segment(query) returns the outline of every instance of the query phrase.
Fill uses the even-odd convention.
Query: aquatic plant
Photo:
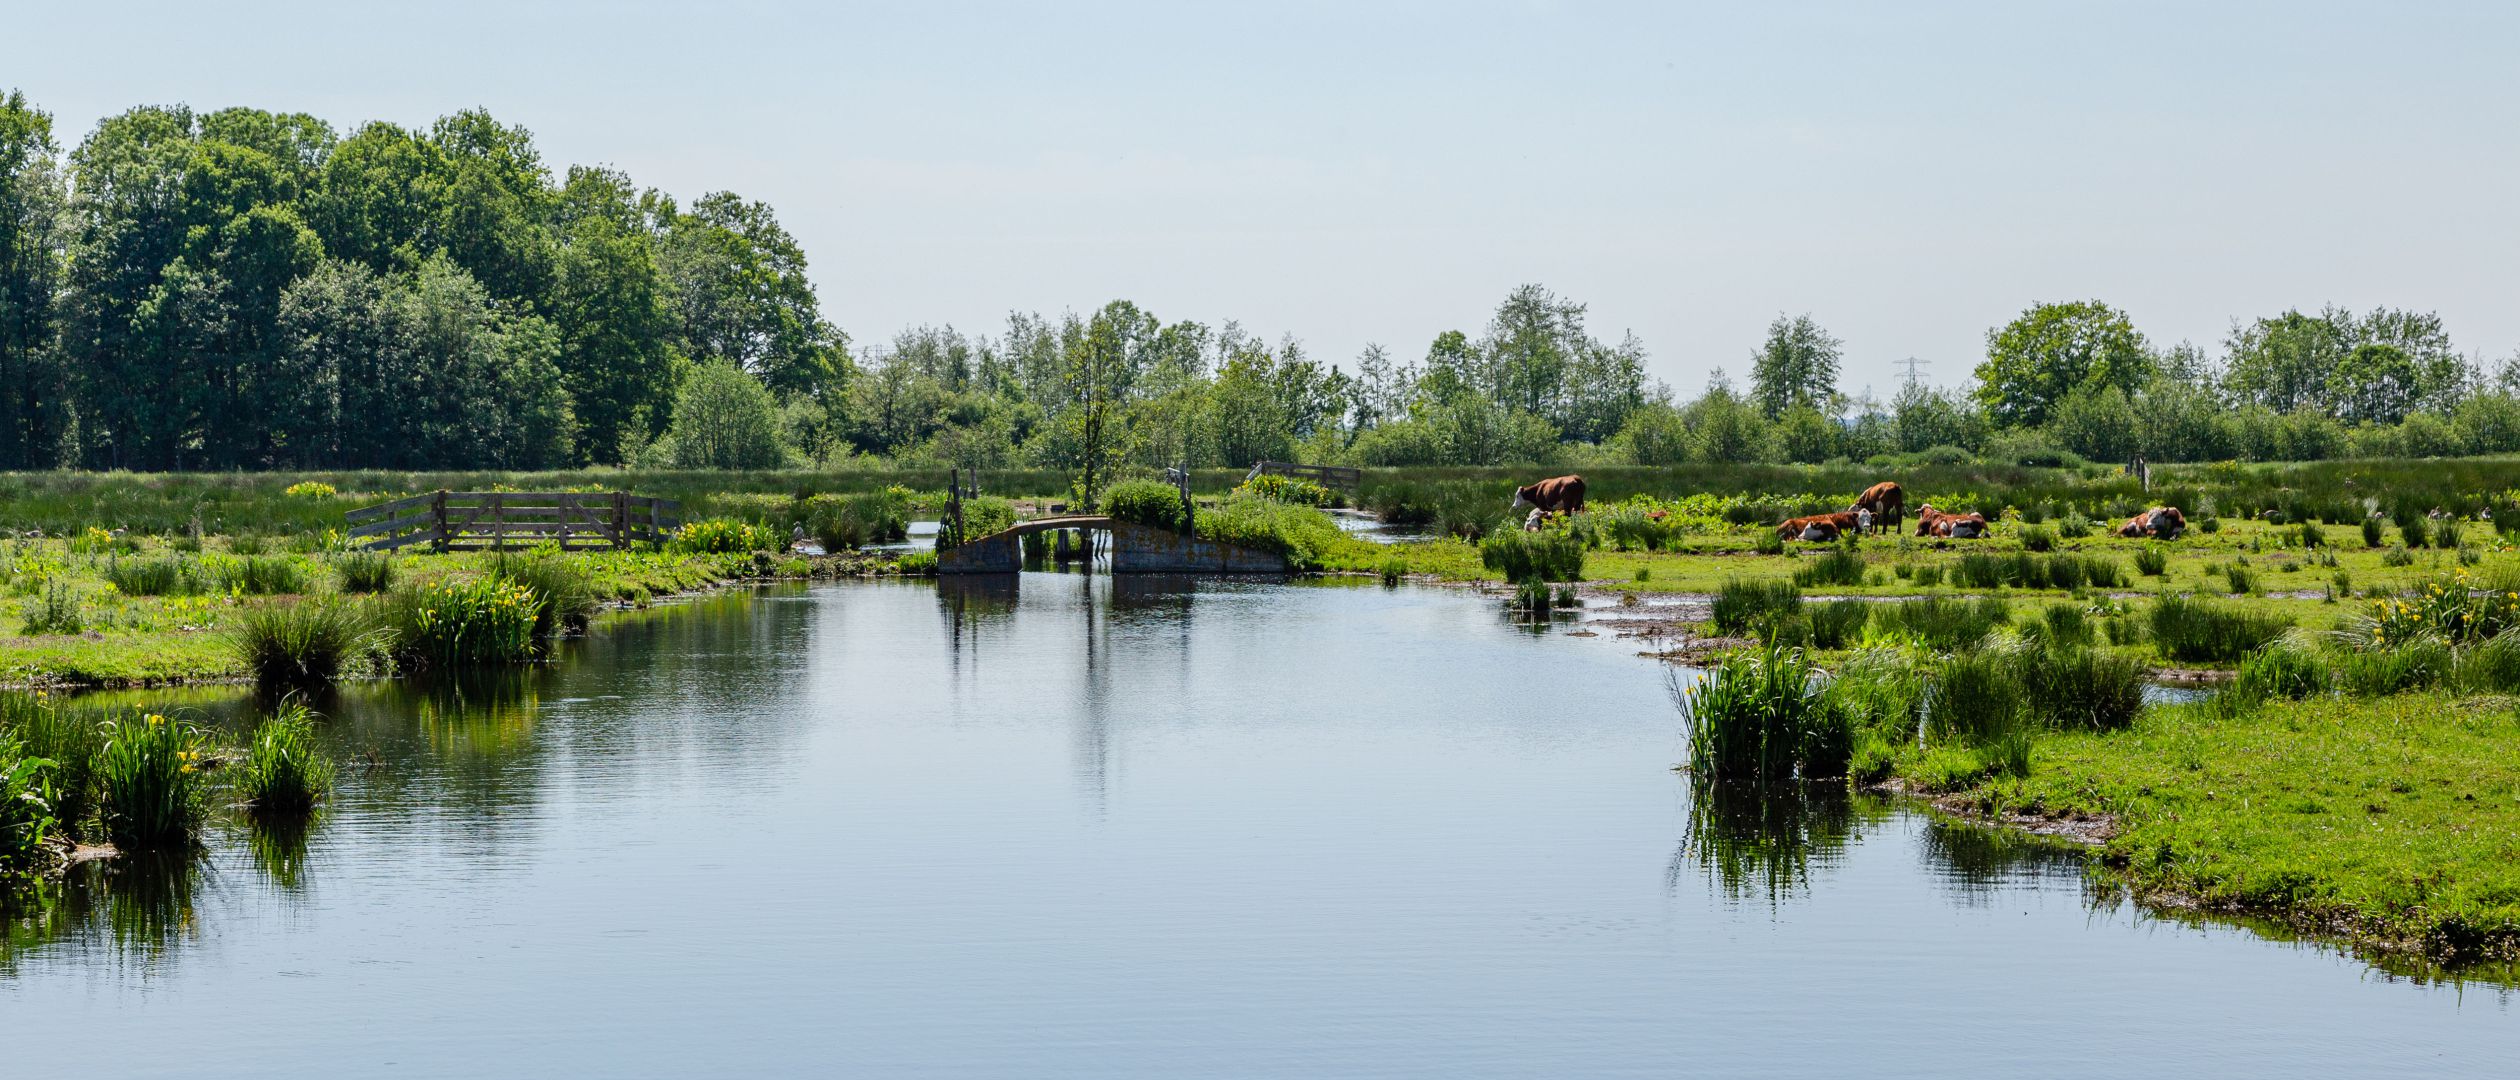
[[[340,580],[341,591],[347,593],[370,594],[390,591],[395,575],[395,560],[389,553],[378,551],[354,551],[343,554],[335,560],[334,565]]]
[[[52,761],[49,773],[50,802],[58,831],[77,839],[95,809],[96,768],[105,737],[93,715],[62,705],[41,692],[0,691],[0,730],[17,739],[25,756]]]
[[[2281,615],[2255,613],[2180,594],[2163,594],[2154,601],[2148,620],[2151,637],[2163,656],[2177,661],[2219,663],[2234,662],[2284,633],[2291,625],[2291,620]]]
[[[1684,684],[1674,672],[1668,685],[1688,728],[1690,767],[1694,774],[1705,779],[1766,781],[1843,776],[1853,752],[1854,732],[1849,715],[1827,696],[1825,682],[1800,649],[1773,648],[1731,654],[1694,683]]]
[[[500,559],[494,575],[504,582],[528,590],[533,596],[534,612],[533,637],[546,640],[561,635],[583,633],[599,604],[590,575],[579,558],[562,552],[547,551]]]
[[[100,808],[106,835],[118,848],[143,850],[191,845],[206,814],[206,792],[200,769],[204,763],[201,741],[191,724],[154,713],[122,716],[106,723],[106,738],[99,755]]]
[[[2229,716],[2274,699],[2298,700],[2326,692],[2330,684],[2330,667],[2313,646],[2292,634],[2271,642],[2241,660],[2234,680],[2217,693],[2213,699],[2217,710]]]
[[[0,887],[32,875],[45,855],[45,844],[57,826],[51,798],[51,777],[56,763],[27,752],[15,733],[0,727]]]
[[[248,737],[243,760],[236,768],[236,789],[256,816],[304,817],[330,790],[335,770],[319,746],[310,712],[302,704],[292,703],[258,725]]]
[[[307,689],[331,685],[348,663],[370,652],[374,631],[366,613],[351,604],[328,598],[312,598],[295,602],[267,603],[246,607],[232,616],[225,631],[231,646],[262,688]]]
[[[1396,552],[1385,556],[1378,567],[1378,572],[1381,582],[1387,587],[1395,587],[1403,582],[1409,570],[1409,563],[1406,556]]]
[[[1344,505],[1344,498],[1337,493],[1310,479],[1276,474],[1266,474],[1246,480],[1234,488],[1232,494],[1255,496],[1298,505],[1317,507],[1334,507]]]
[[[783,550],[787,545],[776,530],[756,523],[720,517],[687,522],[666,543],[667,550],[680,553],[717,554]]]
[[[828,554],[859,548],[869,544],[893,542],[906,538],[909,524],[909,501],[906,493],[888,489],[884,491],[818,498],[811,502],[804,525]]]
[[[1718,634],[1733,636],[1744,634],[1764,623],[1796,613],[1802,605],[1802,594],[1793,584],[1782,581],[1733,579],[1724,584],[1712,603],[1712,621]]]
[[[1863,560],[1850,546],[1834,547],[1827,553],[1794,569],[1795,585],[1805,588],[1820,586],[1858,586],[1864,583],[1866,565]]]
[[[935,552],[921,551],[902,553],[895,563],[895,572],[904,576],[933,576],[937,573],[938,557]]]
[[[1581,578],[1586,545],[1581,537],[1567,527],[1553,525],[1536,530],[1512,529],[1490,533],[1479,545],[1482,565],[1501,574],[1508,582],[1575,580]]]
[[[1873,616],[1874,625],[1884,631],[1902,635],[1941,651],[1974,646],[1994,629],[2010,621],[2010,603],[1998,597],[1985,597],[1969,600],[1943,596],[1927,596],[1911,600],[1881,603]]]
[[[399,589],[390,595],[381,610],[383,625],[392,631],[391,652],[396,662],[407,668],[448,669],[472,665],[523,662],[538,656],[535,629],[542,605],[531,589],[494,578],[451,576],[440,580]]]
[[[2110,732],[2131,726],[2143,711],[2143,666],[2134,659],[2102,649],[2051,642],[2043,647],[2022,649],[2018,654],[2018,680],[2024,691],[2024,702],[2032,717],[2052,727]]]

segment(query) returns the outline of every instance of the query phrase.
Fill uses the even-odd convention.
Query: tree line
[[[874,459],[976,467],[1057,466],[1096,476],[1169,465],[1240,466],[1262,458],[1370,465],[1864,461],[1885,456],[2195,460],[2427,455],[2520,450],[2519,378],[2460,355],[2432,313],[2322,309],[2238,322],[2216,356],[2187,343],[2157,348],[2119,311],[2095,300],[2037,305],[1990,332],[1970,386],[1952,391],[1911,382],[1884,400],[1840,387],[1844,344],[1808,316],[1779,316],[1751,358],[1746,390],[1717,370],[1702,393],[1685,401],[1645,375],[1643,343],[1595,335],[1584,305],[1531,284],[1506,295],[1479,331],[1443,331],[1414,356],[1371,345],[1342,367],[1232,323],[1167,322],[1123,299],[1086,314],[1012,314],[994,333],[921,326],[860,348],[822,313],[801,248],[766,205],[721,191],[684,204],[608,168],[547,166],[525,130],[467,110],[418,131],[377,121],[345,134],[306,114],[143,106],[106,119],[65,155],[46,115],[15,92],[0,100],[0,469],[535,468],[594,465],[757,468]]]

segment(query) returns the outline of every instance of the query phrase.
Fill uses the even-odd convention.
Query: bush
[[[2155,643],[2163,656],[2178,661],[2220,663],[2236,661],[2284,633],[2291,621],[2281,616],[2249,613],[2192,597],[2166,593],[2156,600],[2150,612],[2149,629]]]
[[[1142,479],[1120,482],[1105,493],[1102,503],[1104,513],[1116,519],[1164,531],[1179,533],[1185,529],[1183,500],[1177,486],[1159,481]],[[1239,502],[1258,503],[1271,501],[1261,498],[1246,497]]]
[[[1319,569],[1327,555],[1341,545],[1354,543],[1330,516],[1317,509],[1255,498],[1230,498],[1216,508],[1200,512],[1195,519],[1197,536],[1211,541],[1277,553],[1285,558],[1293,570]]]
[[[288,818],[306,816],[330,790],[334,768],[318,747],[310,715],[303,705],[292,704],[258,726],[249,737],[245,757],[239,769],[237,789],[256,816]]]
[[[531,589],[494,578],[450,577],[393,592],[385,605],[383,621],[393,632],[391,654],[404,667],[424,669],[452,669],[481,664],[514,663],[534,659],[538,654],[535,631],[541,604]]]
[[[286,487],[283,494],[295,498],[318,499],[327,499],[336,495],[336,490],[333,485],[318,481],[303,481]]]
[[[2455,518],[2445,518],[2434,523],[2433,546],[2443,550],[2459,550],[2463,542],[2463,527],[2461,522]]]
[[[1819,558],[1808,560],[1794,571],[1794,580],[1797,586],[1808,588],[1818,586],[1858,586],[1864,584],[1865,562],[1852,548],[1842,546],[1833,549]]]
[[[681,553],[717,554],[783,550],[786,546],[775,530],[763,525],[726,518],[713,518],[685,524],[666,544],[668,550]]]
[[[2277,640],[2243,658],[2234,681],[2216,696],[2217,704],[2227,713],[2242,711],[2240,707],[2275,699],[2303,699],[2326,691],[2329,683],[2328,665],[2312,650],[2287,638]]]
[[[46,841],[57,828],[51,797],[54,761],[26,753],[20,739],[7,728],[0,728],[0,888],[33,875],[46,853]]]
[[[1343,500],[1336,494],[1317,482],[1304,478],[1273,474],[1265,474],[1248,479],[1233,490],[1234,495],[1247,495],[1316,508],[1341,505]]]
[[[206,812],[200,740],[190,724],[152,713],[110,721],[99,757],[100,806],[107,837],[118,847],[130,851],[188,847],[194,842]]]
[[[1802,603],[1800,591],[1789,583],[1777,581],[1746,581],[1737,579],[1726,582],[1712,603],[1712,619],[1717,632],[1729,636],[1740,636],[1763,624],[1798,613]]]
[[[1829,697],[1817,671],[1800,650],[1772,649],[1728,655],[1715,669],[1686,688],[1672,675],[1671,691],[1687,725],[1692,774],[1705,779],[1767,781],[1844,776],[1854,748],[1854,732],[1848,713]]]
[[[2297,528],[2297,537],[2299,542],[2306,550],[2327,545],[2327,539],[2323,529],[2318,523],[2304,520]]]
[[[261,687],[304,689],[326,686],[335,681],[346,663],[368,652],[372,629],[363,614],[349,605],[335,600],[310,599],[292,603],[268,603],[242,609],[231,621],[226,631],[230,644]]]
[[[946,550],[978,538],[989,536],[1013,527],[1017,522],[1018,516],[1013,503],[998,496],[980,496],[961,501],[962,523],[960,531],[950,518],[941,522],[936,543],[938,550]]]
[[[1552,525],[1535,531],[1516,529],[1494,531],[1479,543],[1483,567],[1499,572],[1508,582],[1543,581],[1570,581],[1581,579],[1586,545],[1580,536],[1570,529]]]
[[[2222,569],[2231,592],[2237,594],[2251,594],[2257,591],[2257,587],[2253,572],[2247,567],[2236,562],[2231,564],[2226,564]]]
[[[188,558],[114,560],[107,568],[106,577],[123,595],[136,596],[192,595],[203,591],[203,581],[197,564]]]
[[[394,559],[389,553],[375,551],[355,551],[339,556],[334,565],[340,580],[341,590],[346,593],[369,594],[386,592],[392,587],[395,571]]]
[[[2427,546],[2429,538],[2423,519],[2415,518],[2400,523],[2399,527],[2404,546],[2410,550]]]
[[[2362,537],[2367,548],[2377,548],[2383,546],[2385,539],[2384,528],[2379,518],[2366,516],[2361,520],[2360,527]],[[2515,521],[2520,521],[2520,517],[2516,517]]]
[[[896,572],[903,576],[934,576],[937,571],[938,559],[934,552],[909,552],[901,555],[895,565]]]
[[[2140,575],[2158,577],[2166,573],[2167,555],[2158,547],[2146,546],[2138,550],[2134,557],[2134,564]]]
[[[1398,553],[1385,555],[1378,568],[1378,574],[1383,584],[1388,587],[1395,587],[1403,582],[1409,569],[1409,564],[1406,557]]]
[[[291,557],[251,555],[230,560],[219,568],[219,587],[224,591],[249,595],[299,594],[307,591],[306,575],[299,562]]]

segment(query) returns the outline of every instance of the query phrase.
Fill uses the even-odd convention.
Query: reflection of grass
[[[276,884],[286,890],[295,891],[303,887],[311,822],[309,818],[258,817],[250,822],[245,832],[247,844],[257,866]]]
[[[1880,810],[1872,801],[1851,796],[1841,784],[1749,785],[1694,783],[1683,854],[1732,899],[1776,899],[1808,888],[1813,867],[1830,865],[1857,835],[1860,824],[1878,817]],[[1681,872],[1676,859],[1671,874]]]

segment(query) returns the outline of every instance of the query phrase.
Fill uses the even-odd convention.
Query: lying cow
[[[1819,542],[1835,541],[1842,533],[1857,528],[1857,513],[1850,511],[1842,511],[1836,513],[1793,518],[1780,522],[1777,528],[1780,539]]]
[[[1580,475],[1569,475],[1544,480],[1518,488],[1509,509],[1517,515],[1533,508],[1546,513],[1572,514],[1582,512],[1585,507],[1585,482]]]
[[[1904,510],[1904,491],[1896,482],[1882,482],[1869,487],[1859,496],[1852,509],[1870,512],[1871,524],[1867,526],[1868,530],[1876,528],[1882,531],[1895,532],[1900,526]]]
[[[2156,507],[2133,517],[2115,530],[2115,535],[2122,538],[2151,538],[2163,540],[2174,540],[2185,531],[2184,516],[2177,507]]]
[[[1989,523],[1982,513],[1955,514],[1939,511],[1928,504],[1920,508],[1918,528],[1915,535],[1922,537],[1937,537],[1957,539],[1973,539],[1986,537],[1989,531]]]

